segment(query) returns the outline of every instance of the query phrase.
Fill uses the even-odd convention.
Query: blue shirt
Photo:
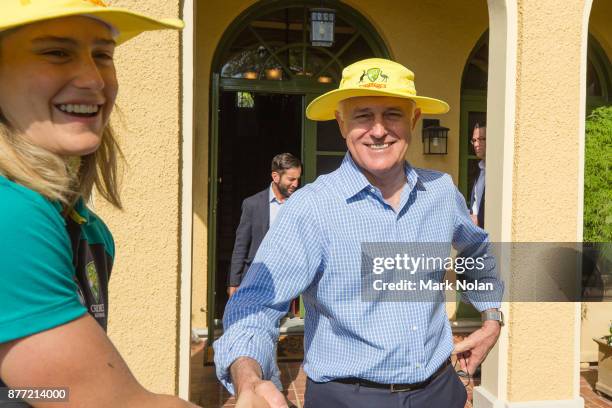
[[[224,335],[214,343],[217,376],[228,389],[233,392],[228,368],[240,356],[252,357],[260,364],[265,379],[269,379],[274,366],[274,347],[279,335],[278,321],[285,313],[291,300],[301,294],[306,308],[304,370],[313,381],[322,382],[345,377],[356,377],[381,383],[412,383],[422,381],[431,376],[450,355],[453,349],[453,340],[444,302],[364,302],[361,296],[361,244],[365,242],[445,242],[452,243],[460,253],[473,244],[488,241],[487,233],[472,223],[463,197],[447,174],[405,166],[406,180],[397,212],[383,200],[380,190],[371,185],[347,153],[340,168],[297,191],[283,207],[260,247],[252,265],[240,288],[227,304],[224,317]],[[465,291],[464,296],[480,311],[500,306],[500,302],[480,301],[475,293]],[[480,272],[479,278],[495,281],[497,290],[502,288],[495,269]]]

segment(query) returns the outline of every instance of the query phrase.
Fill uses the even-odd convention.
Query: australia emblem
[[[359,79],[360,86],[365,87],[387,87],[383,84],[388,81],[388,76],[379,68],[371,68],[367,70],[364,70]],[[369,82],[364,84],[367,78]]]

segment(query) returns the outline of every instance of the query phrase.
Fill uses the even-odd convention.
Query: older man
[[[307,108],[307,116],[314,120],[336,119],[349,150],[340,168],[299,190],[282,210],[263,242],[240,291],[231,298],[224,317],[225,334],[214,344],[218,377],[247,406],[256,406],[253,401],[264,400],[273,408],[286,406],[283,397],[268,380],[274,369],[274,345],[278,337],[277,320],[285,311],[290,300],[301,293],[306,307],[304,369],[308,377],[305,402],[307,408],[328,407],[426,407],[463,408],[466,398],[464,387],[449,364],[453,342],[444,302],[388,302],[363,299],[362,244],[388,242],[411,243],[448,243],[449,253],[451,240],[462,256],[486,257],[487,233],[473,224],[463,198],[447,174],[411,167],[404,159],[420,113],[437,114],[448,112],[446,102],[416,95],[413,72],[398,64],[384,59],[368,59],[344,68],[340,88],[318,98]],[[457,347],[464,369],[472,372],[494,345],[500,332],[501,314],[498,310],[502,288],[494,267],[466,270],[466,277],[495,284],[494,301],[474,291],[465,292],[465,297],[483,313],[484,325]]]

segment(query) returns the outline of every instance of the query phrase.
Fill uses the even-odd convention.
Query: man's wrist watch
[[[489,309],[491,310],[486,310],[481,313],[481,318],[483,322],[489,320],[499,321],[500,326],[504,326],[504,320],[502,311],[498,309]]]

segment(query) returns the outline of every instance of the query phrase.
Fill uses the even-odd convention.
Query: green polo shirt
[[[108,309],[108,284],[114,256],[114,242],[108,229],[100,219],[87,209],[81,199],[75,207],[76,213],[66,219],[62,215],[62,206],[45,198],[36,192],[0,176],[0,343],[24,337],[70,322],[88,312],[105,328]]]

